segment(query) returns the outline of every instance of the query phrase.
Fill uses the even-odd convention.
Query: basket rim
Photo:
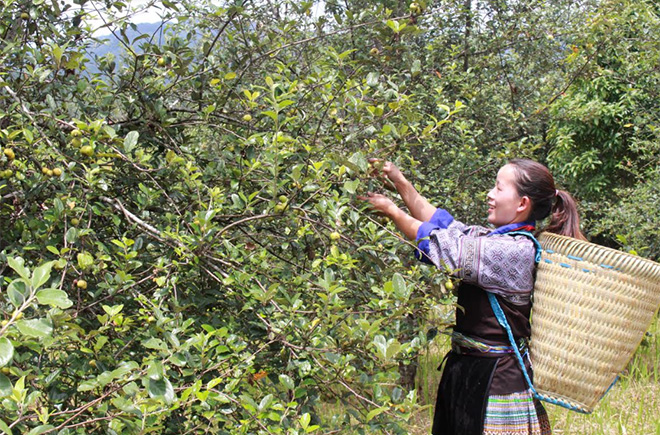
[[[539,234],[538,238],[544,252],[562,254],[573,260],[584,261],[597,265],[604,269],[608,269],[624,273],[634,274],[639,278],[644,278],[649,280],[651,284],[660,285],[660,264],[649,259],[622,251],[600,245],[587,241],[544,231]]]

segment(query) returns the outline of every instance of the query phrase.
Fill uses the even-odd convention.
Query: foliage
[[[1,236],[4,320],[0,329],[0,430],[15,433],[310,433],[315,432],[406,433],[406,422],[418,408],[417,392],[401,376],[428,344],[428,314],[438,302],[452,303],[442,291],[444,272],[416,266],[409,255],[413,249],[355,200],[356,194],[388,187],[370,175],[368,157],[391,158],[410,171],[420,190],[471,222],[482,218],[474,199],[486,191],[497,164],[512,156],[552,156],[557,167],[576,158],[545,142],[548,125],[558,126],[564,101],[555,97],[575,82],[568,95],[578,95],[584,69],[565,45],[591,7],[585,3],[577,14],[567,2],[556,5],[451,1],[446,4],[375,2],[328,5],[324,15],[313,2],[239,3],[219,7],[207,2],[163,2],[164,25],[155,33],[133,36],[129,4],[86,1],[64,6],[58,3],[5,0],[1,7],[0,140],[3,150],[0,212],[6,227]],[[94,54],[95,36],[82,15],[93,7],[103,11],[114,38],[124,46],[124,54]],[[657,140],[640,132],[637,145],[650,153],[622,153],[642,169],[657,156]],[[328,416],[327,404],[340,404],[346,413]]]
[[[549,137],[552,146],[549,157],[551,165],[564,180],[569,190],[577,193],[585,202],[589,210],[594,234],[601,233],[620,236],[646,255],[658,259],[658,226],[653,223],[660,205],[657,186],[660,155],[658,128],[659,123],[657,90],[660,82],[658,43],[660,35],[660,22],[655,5],[651,2],[610,2],[591,17],[573,48],[574,54],[570,61],[585,64],[584,72],[553,106]]]

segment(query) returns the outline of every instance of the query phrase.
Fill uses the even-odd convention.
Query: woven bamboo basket
[[[551,402],[560,402],[581,412],[590,413],[626,366],[642,339],[660,305],[660,264],[636,256],[575,239],[544,232],[539,238],[543,250],[535,284],[530,355],[534,369],[534,384],[539,395]]]

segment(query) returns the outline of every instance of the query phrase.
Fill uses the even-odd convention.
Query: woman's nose
[[[491,189],[488,193],[487,195],[487,199],[489,199],[489,200],[494,198],[493,195],[493,190],[495,189]]]

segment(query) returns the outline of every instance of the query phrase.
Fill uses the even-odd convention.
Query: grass
[[[616,384],[603,399],[592,414],[584,415],[553,405],[545,404],[552,426],[553,434],[608,435],[660,435],[660,317],[656,315],[645,338]],[[426,353],[421,356],[417,380],[420,403],[431,406],[425,408],[410,421],[410,433],[414,435],[429,434],[436,391],[440,378],[440,374],[437,369],[449,347],[448,336],[440,335]]]

